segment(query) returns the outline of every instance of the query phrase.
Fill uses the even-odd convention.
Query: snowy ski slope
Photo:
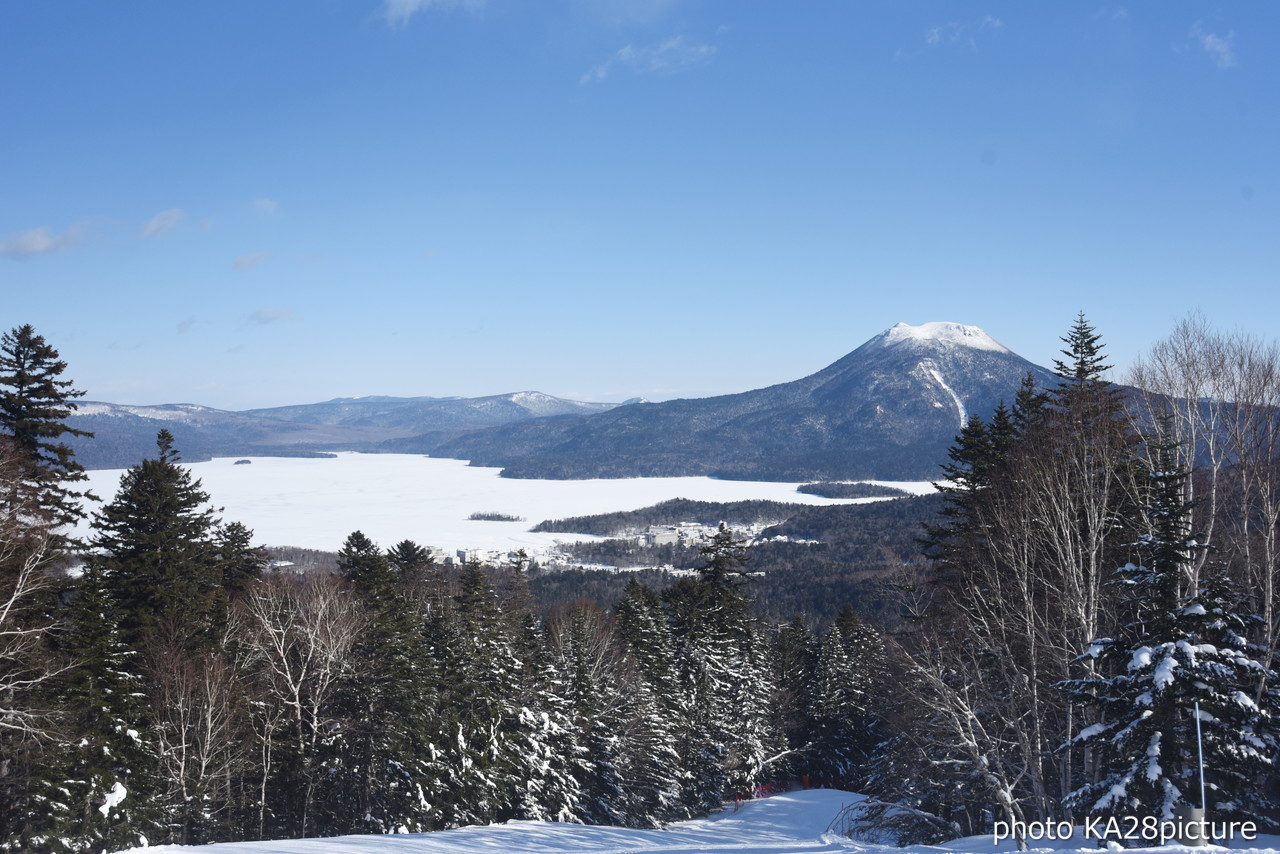
[[[1012,840],[994,844],[990,837],[974,837],[939,846],[918,846],[902,849],[859,843],[826,831],[842,807],[862,799],[860,795],[834,790],[809,790],[744,803],[739,811],[730,809],[712,817],[673,824],[663,831],[522,821],[484,827],[469,827],[432,833],[391,836],[351,836],[323,839],[228,843],[199,847],[200,854],[696,854],[821,854],[825,852],[862,852],[920,854],[955,852],[962,854],[993,854],[1014,851]],[[1069,850],[1097,852],[1096,844],[1081,839],[1059,843],[1033,843],[1032,851]],[[1257,848],[1242,848],[1239,842],[1231,848],[1263,854],[1279,854],[1280,838],[1270,835],[1256,840]],[[132,849],[124,854],[186,854],[195,850],[177,845]],[[1158,850],[1172,854],[1190,854],[1224,849],[1193,849],[1169,844]]]

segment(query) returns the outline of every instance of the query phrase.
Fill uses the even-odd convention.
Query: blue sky
[[[1272,337],[1280,307],[1280,51],[1276,50],[1280,6],[1271,3],[755,2],[729,0],[311,0],[100,3],[53,0],[0,6],[0,325],[34,324],[70,363],[67,374],[94,399],[132,403],[197,402],[232,410],[370,394],[471,396],[529,389],[588,400],[659,399],[747,390],[813,373],[894,323],[951,320],[980,326],[1025,357],[1047,364],[1078,310],[1087,312],[1121,368],[1195,309],[1217,326]]]

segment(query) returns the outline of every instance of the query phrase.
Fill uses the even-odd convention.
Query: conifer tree
[[[577,712],[572,697],[571,677],[557,666],[547,646],[547,636],[540,623],[531,613],[525,611],[518,644],[521,676],[510,706],[501,723],[503,759],[507,777],[508,801],[504,811],[504,818],[574,822],[584,820],[583,787],[595,782],[574,718]],[[585,635],[580,635],[579,651],[586,654]],[[594,715],[592,722],[600,721],[600,715]]]
[[[61,620],[59,599],[68,587],[67,581],[50,573],[50,563],[56,558],[47,523],[27,510],[20,495],[25,491],[20,478],[21,462],[11,439],[0,434],[0,851],[23,850],[9,848],[32,813],[30,798],[31,784],[44,764],[41,753],[54,737],[55,708],[46,691],[56,678],[60,666],[49,650]]]
[[[773,701],[773,728],[784,738],[787,752],[775,765],[775,770],[782,776],[798,779],[810,773],[807,760],[809,731],[809,713],[818,643],[804,618],[797,614],[790,623],[779,628],[774,634],[772,658],[774,673],[775,695]]]
[[[214,558],[218,564],[223,588],[233,597],[242,594],[252,583],[260,578],[270,559],[265,549],[252,543],[253,531],[240,522],[230,522],[217,528],[214,534]]]
[[[1134,546],[1137,560],[1120,567],[1112,584],[1125,593],[1126,622],[1117,638],[1099,638],[1085,655],[1099,663],[1099,676],[1064,683],[1071,697],[1098,709],[1097,722],[1077,732],[1071,743],[1093,747],[1099,756],[1100,778],[1073,791],[1067,801],[1085,812],[1104,816],[1149,815],[1171,820],[1178,805],[1200,806],[1195,708],[1198,702],[1211,794],[1224,817],[1260,819],[1258,780],[1273,760],[1277,744],[1268,732],[1266,712],[1253,700],[1258,684],[1271,676],[1253,655],[1243,635],[1245,619],[1232,612],[1225,587],[1215,586],[1193,599],[1185,588],[1194,553],[1206,548],[1191,534],[1191,505],[1185,498],[1189,474],[1178,466],[1175,445],[1164,440],[1152,443],[1147,475],[1148,485],[1143,522],[1146,531]]]
[[[0,435],[10,436],[24,465],[20,480],[24,488],[15,498],[21,501],[27,513],[34,513],[52,526],[72,525],[86,515],[79,500],[91,496],[87,491],[74,489],[73,485],[87,479],[84,469],[74,458],[73,450],[61,440],[66,436],[91,437],[91,433],[67,426],[66,420],[76,409],[74,399],[85,394],[60,376],[67,367],[59,355],[29,323],[3,334],[0,344]]]
[[[628,794],[628,815],[632,824],[654,826],[666,822],[690,817],[693,813],[682,797],[692,784],[682,751],[693,741],[688,735],[690,702],[679,684],[674,643],[658,594],[632,577],[615,609],[619,634],[627,651],[627,659],[633,670],[632,689],[626,693],[627,707],[625,712],[634,723],[629,730],[631,737],[623,746],[620,763]]]
[[[979,415],[973,414],[962,428],[948,452],[949,462],[942,465],[942,478],[937,487],[944,497],[940,515],[943,521],[938,524],[925,524],[921,543],[927,555],[937,561],[933,575],[934,583],[946,583],[959,571],[980,534],[980,525],[977,520],[978,506],[984,491],[990,487],[995,473],[1002,462],[989,427]]]
[[[696,812],[706,812],[728,793],[746,794],[767,775],[766,759],[781,752],[779,740],[769,727],[770,702],[773,692],[767,641],[750,616],[750,599],[745,591],[748,551],[723,522],[717,531],[699,550],[703,559],[697,579],[681,578],[664,593],[676,644],[681,686],[689,704],[688,741],[684,749],[691,788],[686,793],[686,804]]]
[[[367,612],[367,623],[353,651],[358,665],[347,673],[334,702],[346,725],[334,733],[330,745],[332,768],[324,798],[331,828],[338,831],[393,832],[399,830],[420,831],[432,828],[432,805],[424,793],[435,789],[438,783],[431,741],[437,688],[436,675],[410,602],[388,557],[358,530],[347,538],[337,560],[340,575],[350,584]]]
[[[399,576],[405,590],[412,590],[422,585],[427,573],[434,567],[435,562],[428,550],[414,541],[405,539],[398,543],[386,553],[393,569]]]
[[[155,761],[141,700],[145,691],[136,652],[127,645],[119,631],[110,583],[91,565],[82,577],[67,613],[67,630],[59,645],[67,663],[52,693],[65,712],[60,740],[46,753],[45,769],[35,788],[35,809],[30,816],[25,852],[69,852],[122,849],[159,836],[160,815],[153,804]]]
[[[1039,389],[1034,374],[1029,371],[1022,379],[1010,413],[1014,429],[1019,435],[1028,433],[1042,421],[1049,402],[1049,396],[1046,391]]]
[[[937,735],[929,760],[938,783],[929,788],[957,801],[983,805],[967,817],[977,821],[984,813],[1046,820],[1062,814],[1062,795],[1092,773],[1092,753],[1058,749],[1082,728],[1079,706],[1066,702],[1055,686],[1069,679],[1092,679],[1095,661],[1075,658],[1109,628],[1114,606],[1103,585],[1132,536],[1133,442],[1123,399],[1107,380],[1101,338],[1081,314],[1065,338],[1057,387],[1039,392],[1032,378],[1025,379],[1008,411],[998,410],[991,424],[967,426],[952,452],[945,509],[938,524],[925,527],[930,581],[929,620],[915,627],[913,658],[919,667],[918,701],[935,711],[919,723]]]
[[[815,666],[808,717],[810,725],[808,752],[811,772],[820,781],[834,788],[847,788],[855,770],[855,758],[851,753],[856,734],[854,730],[860,711],[852,694],[854,679],[839,627],[833,626],[823,637]]]
[[[850,604],[846,604],[837,617],[833,628],[837,629],[849,663],[849,680],[845,687],[845,696],[851,716],[849,752],[859,771],[854,781],[859,784],[865,781],[865,770],[886,734],[881,715],[887,678],[885,640],[874,628],[860,618]]]
[[[507,812],[511,803],[509,752],[502,724],[518,714],[514,693],[520,683],[523,667],[516,655],[507,617],[503,612],[480,564],[468,563],[461,571],[448,644],[435,647],[444,673],[448,674],[440,707],[448,712],[442,749],[447,752],[443,760],[449,774],[438,797],[444,825],[450,827],[512,818]]]
[[[1064,359],[1054,359],[1053,368],[1060,378],[1058,385],[1047,392],[1050,404],[1059,419],[1065,419],[1075,431],[1095,441],[1101,437],[1094,434],[1104,434],[1112,431],[1114,423],[1122,418],[1124,405],[1121,388],[1107,381],[1106,376],[1112,366],[1107,363],[1101,336],[1081,311],[1068,334],[1061,339],[1066,346],[1061,352]]]
[[[91,563],[111,590],[124,643],[139,651],[165,621],[187,630],[192,644],[205,643],[215,634],[217,618],[226,611],[223,581],[213,539],[217,523],[216,510],[208,505],[209,496],[186,467],[182,466],[170,432],[161,429],[157,436],[158,457],[143,461],[123,474],[117,496],[94,516]]]

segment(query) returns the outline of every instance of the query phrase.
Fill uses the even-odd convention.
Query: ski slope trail
[[[837,790],[807,790],[749,802],[711,817],[672,824],[662,831],[527,821],[415,834],[357,836],[211,844],[195,848],[172,845],[131,849],[117,854],[293,854],[850,854],[1016,854],[1014,840],[994,841],[991,835],[970,837],[936,845],[916,845],[899,848],[856,841],[826,831],[844,806],[861,801],[864,796]],[[1032,841],[1029,854],[1098,854],[1097,839],[1084,839],[1078,832],[1073,839]],[[1280,854],[1280,836],[1259,835],[1254,841],[1235,841],[1230,847],[1237,854]],[[1201,854],[1225,851],[1220,847],[1192,848],[1171,844],[1152,850],[1167,854]]]
[[[364,835],[314,839],[227,843],[199,846],[201,854],[805,854],[822,854],[865,850],[867,846],[825,831],[842,807],[861,799],[860,795],[834,790],[809,790],[746,802],[736,811],[731,808],[708,818],[675,823],[660,831],[518,820],[499,825],[467,827],[430,833],[395,835]],[[132,849],[121,854],[189,854],[196,849],[170,845]]]

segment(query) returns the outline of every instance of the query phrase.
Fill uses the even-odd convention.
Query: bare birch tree
[[[1212,329],[1201,315],[1194,314],[1178,324],[1173,333],[1135,364],[1129,379],[1145,393],[1146,411],[1138,417],[1149,420],[1162,414],[1171,416],[1173,438],[1186,447],[1184,465],[1198,469],[1189,498],[1197,501],[1196,529],[1218,547],[1216,555],[1227,563],[1244,588],[1252,593],[1251,605],[1263,617],[1265,636],[1259,639],[1272,651],[1280,638],[1280,612],[1275,599],[1280,590],[1280,392],[1280,347],[1251,335],[1223,333]],[[1192,565],[1187,590],[1199,587],[1199,570],[1211,554],[1203,551]]]
[[[191,654],[181,631],[171,631],[151,646],[148,656],[152,734],[158,767],[160,800],[175,843],[198,844],[225,838],[225,829],[235,804],[234,783],[248,761],[248,730],[234,669],[223,653],[212,649]]]
[[[1145,430],[1164,416],[1168,432],[1178,448],[1180,465],[1197,472],[1197,477],[1189,480],[1187,500],[1195,503],[1195,527],[1210,544],[1214,542],[1231,454],[1227,425],[1231,420],[1232,408],[1229,402],[1233,387],[1232,342],[1212,329],[1203,315],[1197,312],[1180,321],[1169,336],[1158,343],[1131,365],[1127,381],[1141,392],[1141,409],[1134,414],[1138,429]],[[1202,550],[1188,566],[1187,590],[1198,590],[1200,573],[1210,552]]]
[[[318,750],[326,730],[328,705],[343,676],[353,667],[352,652],[365,621],[353,596],[332,576],[315,574],[301,580],[277,577],[265,580],[246,597],[245,645],[247,650],[245,665],[255,671],[264,702],[282,710],[284,737],[278,749],[268,749],[263,755],[275,761],[283,778],[277,784],[297,786],[298,801],[291,830],[303,838],[314,831],[312,813],[316,794]],[[264,776],[272,776],[274,768],[263,768]],[[271,739],[270,731],[258,730]]]

